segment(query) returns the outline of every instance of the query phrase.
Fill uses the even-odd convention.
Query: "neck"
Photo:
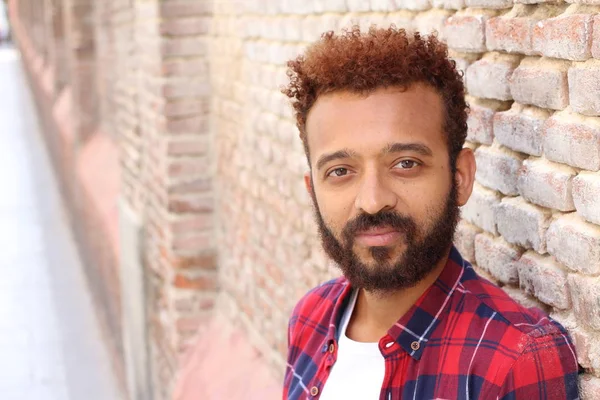
[[[436,281],[446,264],[449,255],[447,252],[429,274],[415,286],[385,293],[377,292],[369,292],[363,289],[360,289],[354,310],[350,321],[347,328],[346,334],[350,339],[361,342],[376,342],[387,333],[387,332],[416,302],[425,291]]]

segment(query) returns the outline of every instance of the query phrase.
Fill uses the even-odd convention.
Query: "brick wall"
[[[429,32],[434,29],[448,42],[453,57],[464,71],[470,106],[468,145],[475,150],[478,167],[476,186],[471,201],[463,209],[463,218],[457,234],[457,245],[482,274],[498,283],[521,302],[542,307],[569,328],[578,346],[580,363],[588,371],[582,382],[587,399],[600,397],[600,279],[600,66],[600,2],[593,0],[574,4],[499,0],[319,0],[315,1],[268,1],[216,2],[211,59],[213,90],[212,112],[217,156],[219,275],[223,289],[234,304],[232,314],[256,337],[255,344],[265,351],[280,379],[286,350],[286,325],[290,310],[301,295],[315,284],[336,275],[319,248],[309,200],[301,177],[307,166],[292,116],[278,88],[286,82],[284,62],[293,57],[322,32],[357,22],[366,27],[373,23]]]
[[[451,47],[451,55],[464,72],[471,108],[467,146],[474,148],[478,165],[477,182],[472,198],[464,209],[455,241],[465,257],[519,301],[544,308],[569,329],[576,342],[580,364],[587,370],[582,382],[586,400],[600,397],[600,20],[599,0],[562,3],[531,0],[218,0],[108,0],[91,4],[88,0],[45,0],[42,10],[23,0],[18,17],[27,28],[45,21],[45,30],[18,30],[21,43],[31,42],[29,64],[42,57],[49,72],[59,113],[70,100],[79,119],[74,132],[75,143],[112,143],[118,150],[120,200],[141,222],[141,248],[120,250],[138,255],[143,268],[151,381],[155,399],[168,398],[195,333],[208,326],[214,313],[237,329],[261,353],[274,378],[280,383],[285,366],[287,318],[296,302],[310,287],[339,274],[322,253],[302,177],[307,165],[287,100],[278,90],[287,82],[285,61],[297,55],[324,31],[358,23],[363,27],[392,24],[425,33],[435,30]],[[198,371],[191,370],[191,380],[199,381]],[[113,213],[103,219],[115,222]],[[100,131],[104,140],[95,140]]]

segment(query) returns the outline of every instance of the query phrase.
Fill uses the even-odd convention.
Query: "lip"
[[[400,232],[396,230],[388,228],[375,228],[364,231],[356,233],[356,241],[360,244],[364,246],[370,247],[383,246],[388,246],[392,244],[397,241],[400,236]]]

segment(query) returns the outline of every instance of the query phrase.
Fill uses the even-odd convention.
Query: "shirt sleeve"
[[[533,338],[515,362],[509,371],[497,398],[504,400],[518,399],[523,400],[575,400],[579,398],[578,381],[578,365],[573,344],[566,334],[556,334]]]

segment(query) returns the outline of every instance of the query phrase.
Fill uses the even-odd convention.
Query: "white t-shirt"
[[[341,330],[338,345],[337,359],[324,386],[320,400],[337,400],[341,399],[348,400],[375,400],[379,399],[385,373],[385,360],[379,349],[378,342],[372,343],[355,342],[346,336],[346,329],[355,306],[359,290],[354,289],[350,302],[344,312],[340,325]]]

